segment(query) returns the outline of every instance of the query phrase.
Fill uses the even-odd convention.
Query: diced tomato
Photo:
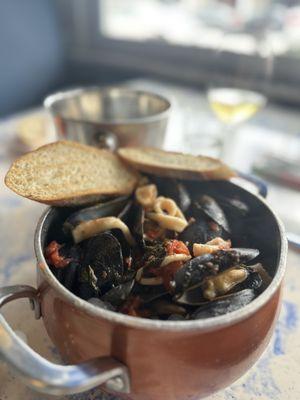
[[[63,246],[56,242],[57,241],[53,241],[46,247],[45,252],[45,254],[47,262],[53,266],[57,268],[63,268],[67,266],[72,260],[73,259],[67,258],[65,258],[59,254],[59,249]]]
[[[191,255],[190,254],[189,250],[187,247],[184,243],[184,242],[177,240],[168,240],[166,243],[166,251],[168,255],[181,254]]]

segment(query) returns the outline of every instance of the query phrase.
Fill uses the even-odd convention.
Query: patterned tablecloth
[[[230,387],[210,397],[210,400],[250,400],[254,399],[273,400],[293,400],[300,399],[300,329],[299,313],[300,301],[300,254],[290,250],[288,257],[288,265],[282,310],[271,343],[261,358],[249,372]],[[38,219],[45,206],[40,205],[19,197],[10,192],[3,184],[3,177],[11,161],[15,156],[13,149],[16,117],[0,123],[0,244],[1,248],[0,257],[0,285],[27,284],[35,286],[35,262],[33,250],[33,233]],[[36,321],[25,300],[20,300],[7,305],[4,310],[5,315],[12,326],[35,350],[50,360],[58,360],[58,354],[46,334],[42,320]],[[45,400],[53,397],[33,392],[22,384],[4,365],[0,363],[0,400]],[[291,213],[296,213],[297,209],[293,208],[293,204],[299,204],[300,194],[281,188],[271,186],[270,195],[270,201],[274,208],[278,210],[284,220]],[[60,398],[62,400],[111,400],[111,397],[94,392]],[[180,144],[177,138],[177,146],[172,139],[167,147],[180,148]],[[186,151],[189,143],[193,149],[192,137],[184,141]],[[195,100],[199,99],[200,104],[203,99],[200,94],[193,93]],[[268,109],[265,115],[269,115],[273,110]],[[166,87],[165,91],[169,93],[171,89]],[[173,95],[180,92],[173,89]],[[191,99],[191,92],[185,97]],[[296,116],[291,115],[290,121]],[[182,102],[183,95],[180,91]],[[173,121],[170,126],[175,126]]]

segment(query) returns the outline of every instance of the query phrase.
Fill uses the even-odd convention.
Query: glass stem
[[[220,153],[220,159],[226,163],[231,164],[232,164],[233,154],[233,150],[235,146],[236,134],[236,128],[234,125],[228,124],[222,124],[222,143]]]

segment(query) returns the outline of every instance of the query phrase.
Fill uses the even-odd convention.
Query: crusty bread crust
[[[218,180],[229,179],[236,176],[236,173],[229,167],[217,159],[210,157],[198,155],[198,156],[176,152],[171,152],[149,147],[137,148],[120,148],[118,151],[119,156],[129,165],[142,172],[149,173],[157,176],[191,180]],[[170,162],[170,157],[172,157],[172,162]]]
[[[132,193],[138,182],[139,174],[133,169],[127,166],[114,154],[106,150],[102,150],[75,142],[65,141],[60,141],[48,144],[24,155],[14,161],[5,178],[5,184],[13,191],[22,196],[39,202],[45,204],[57,206],[75,206],[95,203],[105,196],[113,196],[126,195]],[[90,186],[86,189],[80,183],[80,179],[74,183],[74,179],[68,180],[63,172],[65,168],[72,170],[73,166],[78,170],[81,178],[87,182],[94,179],[95,183],[95,187]],[[39,172],[41,176],[43,171],[46,177],[49,173],[50,179],[48,193],[45,184],[45,177],[39,181]],[[96,167],[99,167],[99,161],[104,167],[108,166],[108,171],[98,168],[94,175],[90,167],[93,162]],[[64,160],[56,163],[56,152],[62,159],[61,151],[64,153]],[[80,161],[73,160],[72,152],[77,151]],[[51,190],[51,179],[55,180],[57,191]],[[113,182],[108,181],[110,176],[115,178]],[[63,186],[63,190],[59,190],[59,182]],[[53,171],[54,178],[50,175]],[[89,159],[89,163],[84,162]]]

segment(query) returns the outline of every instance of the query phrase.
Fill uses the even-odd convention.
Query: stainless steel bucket
[[[171,107],[170,101],[157,94],[123,87],[87,87],[57,93],[49,96],[44,100],[44,105],[50,112],[54,119],[58,139],[72,140],[87,144],[98,146],[102,136],[111,133],[116,136],[118,146],[135,146],[139,145],[157,147],[163,147],[167,125]]]

